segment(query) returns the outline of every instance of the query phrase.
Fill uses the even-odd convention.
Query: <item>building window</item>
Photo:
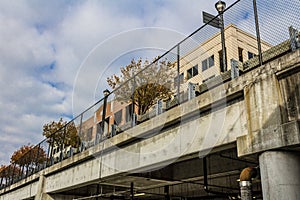
[[[214,55],[213,55],[208,58],[202,61],[202,71],[204,71],[213,66],[214,66]]]
[[[243,49],[239,47],[238,48],[238,53],[239,61],[242,62],[243,62]]]
[[[254,57],[256,55],[253,53],[248,51],[248,59],[250,59]]]
[[[104,122],[105,122],[104,125],[104,133],[106,134],[108,131],[109,125],[109,121],[110,117],[107,117]],[[97,132],[98,134],[102,134],[102,121],[100,121],[97,125]]]
[[[210,67],[214,66],[214,55],[213,55],[208,58],[209,66]]]
[[[91,128],[87,129],[83,137],[85,141],[91,141],[92,139],[92,137],[93,127],[89,127]]]
[[[114,121],[116,125],[119,125],[121,123],[122,119],[122,110],[120,110],[114,114]]]
[[[197,75],[198,75],[198,64],[196,65],[191,68],[187,70],[187,79],[189,79]]]
[[[132,110],[132,104],[131,104],[127,106],[126,107],[126,117],[125,115],[126,122],[127,122],[131,121],[132,117],[132,112],[133,108]]]
[[[203,60],[202,63],[202,71],[204,71],[208,69],[207,60]]]
[[[184,73],[180,73],[182,74],[179,74],[179,83],[182,84],[183,84],[184,80]],[[174,78],[174,87],[176,87],[178,83],[178,76]]]

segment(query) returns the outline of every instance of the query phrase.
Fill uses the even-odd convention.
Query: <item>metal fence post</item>
[[[180,105],[180,76],[179,78],[180,74],[180,44],[178,44],[177,47],[177,96],[178,102]]]
[[[67,132],[66,129],[66,124],[64,127],[63,133],[63,137],[60,150],[60,163],[62,161],[64,156],[63,153],[65,147],[65,143],[64,145],[65,141]]]
[[[290,43],[292,51],[296,51],[296,49],[300,48],[299,33],[299,31],[291,26],[289,28],[290,39]]]
[[[16,163],[14,163],[13,168],[11,180],[11,183],[9,184],[13,184],[14,182],[14,177],[16,169]]]
[[[133,79],[132,94],[131,99],[132,103],[131,105],[132,107],[131,112],[133,113],[130,113],[131,117],[131,127],[135,126],[136,124],[135,108],[135,101],[134,97],[136,88],[136,75],[134,75]]]
[[[256,31],[257,39],[258,53],[259,63],[261,67],[262,64],[262,54],[261,45],[260,32],[259,27],[258,16],[257,5],[256,0],[253,0],[253,5],[254,13],[255,21]]]
[[[37,148],[36,158],[35,159],[35,163],[34,163],[36,168],[31,170],[33,171],[32,172],[33,174],[35,169],[35,172],[37,168],[39,172],[39,161],[40,147],[40,143],[39,145],[33,148],[32,150],[34,151],[34,149]],[[34,153],[36,152],[32,152]]]

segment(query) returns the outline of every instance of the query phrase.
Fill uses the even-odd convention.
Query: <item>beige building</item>
[[[220,62],[222,65],[222,49],[221,38],[220,33],[214,35],[185,56],[181,57],[180,62],[180,82],[182,83],[191,82],[196,84],[200,84],[206,81],[211,78],[220,74]],[[244,62],[258,54],[257,41],[256,37],[238,28],[235,25],[231,24],[225,27],[225,42],[227,54],[227,70],[231,69],[231,65],[230,60],[233,59],[237,61]],[[261,45],[262,51],[265,51],[271,47],[271,45],[261,40]],[[185,90],[188,84],[183,84],[181,89]]]
[[[106,114],[104,128],[104,134],[106,137],[110,137],[111,127],[112,124],[115,124],[119,126],[123,126],[125,125],[130,126],[132,109],[132,105],[131,103],[121,102],[114,100],[112,100],[107,102],[106,110]],[[101,104],[97,110],[88,119],[84,119],[81,126],[81,139],[86,142],[95,142],[96,137],[97,139],[97,134],[101,134],[102,118],[103,108],[103,104]],[[80,128],[80,126],[77,127]]]
[[[180,62],[180,75],[181,87],[180,85],[181,92],[187,93],[187,83],[190,82],[196,84],[200,84],[220,74],[220,63],[222,63],[222,50],[220,33],[213,35],[213,36],[186,55],[181,57]],[[230,60],[232,59],[243,62],[258,54],[256,37],[238,28],[235,25],[231,24],[225,28],[225,38],[227,53],[227,66],[228,70],[231,69],[231,65]],[[107,104],[105,127],[104,133],[108,136],[110,135],[111,125],[115,124],[122,128],[130,127],[130,123],[132,110],[132,104],[123,102],[119,102],[115,100],[111,100]],[[96,114],[88,119],[83,121],[82,126],[82,137],[87,141],[94,141],[101,125],[103,105],[101,105],[94,114]],[[271,45],[265,42],[261,41],[262,51],[265,51],[271,47]]]

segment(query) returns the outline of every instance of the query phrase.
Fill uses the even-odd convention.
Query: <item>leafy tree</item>
[[[115,91],[116,100],[127,103],[132,102],[137,106],[138,110],[138,114],[144,114],[155,104],[158,99],[165,99],[170,98],[173,93],[172,90],[172,82],[176,74],[176,70],[172,64],[166,60],[162,60],[154,62],[149,66],[149,61],[145,60],[144,62],[140,59],[136,61],[133,59],[130,64],[124,67],[121,67],[121,75],[119,76],[115,74],[112,76],[107,78],[107,82],[112,89],[120,88]],[[133,75],[138,74],[137,77]]]
[[[5,178],[7,180],[11,179],[12,177],[16,177],[20,175],[21,173],[21,171],[19,167],[11,165],[5,166],[7,165],[1,165],[0,168],[0,178]]]
[[[78,147],[80,143],[80,139],[75,125],[74,122],[69,123],[69,124],[61,118],[58,122],[53,121],[43,126],[43,134],[47,139],[47,141],[50,145],[59,146],[63,144],[67,146],[71,145],[72,147],[77,148]]]
[[[7,167],[8,166],[2,165],[0,167],[0,178],[5,178],[6,177],[5,174],[6,176],[6,171],[5,171]]]
[[[19,149],[14,152],[11,158],[11,163],[15,163],[19,165],[19,166],[23,166],[25,165],[43,163],[46,159],[46,154],[44,150],[38,146],[28,145],[24,145]]]

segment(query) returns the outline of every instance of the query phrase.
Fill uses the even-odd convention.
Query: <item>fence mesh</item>
[[[100,143],[107,139],[123,132],[189,100],[207,89],[209,83],[213,82],[214,78],[221,75],[222,81],[229,80],[235,76],[228,77],[228,72],[222,72],[223,58],[223,53],[220,29],[211,25],[213,20],[220,20],[221,13],[211,21],[204,25],[153,62],[145,63],[136,59],[129,67],[133,69],[126,72],[126,67],[124,68],[126,76],[115,88],[112,92],[65,125],[51,136],[32,148],[16,161],[7,166],[1,168],[0,175],[0,188],[4,188],[37,172],[56,163],[60,162]],[[240,70],[242,71],[259,65],[259,56],[263,63],[291,50],[291,44],[289,28],[291,26],[295,29],[300,29],[300,18],[299,13],[300,1],[296,0],[285,1],[245,0],[238,0],[223,13],[224,21],[227,71],[233,70],[232,59],[242,63]],[[255,13],[255,4],[257,8],[257,17]]]

